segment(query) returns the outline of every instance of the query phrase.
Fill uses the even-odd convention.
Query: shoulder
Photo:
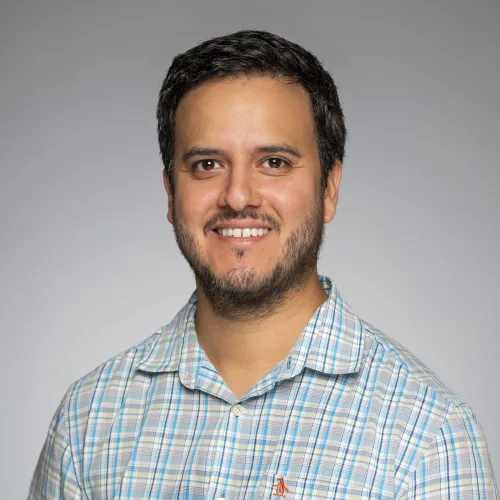
[[[84,449],[91,455],[102,432],[107,432],[122,404],[132,391],[145,392],[147,385],[144,375],[137,368],[142,358],[147,355],[158,341],[160,334],[156,332],[146,339],[106,361],[70,385],[52,417],[46,441],[38,461],[30,489],[30,498],[55,498],[63,488],[65,493],[72,497],[76,497],[80,487],[79,482],[82,472]],[[60,483],[64,477],[64,484]]]
[[[102,363],[74,382],[67,390],[64,399],[68,405],[71,404],[76,405],[81,411],[89,407],[96,403],[95,398],[104,391],[110,391],[117,395],[121,390],[125,389],[133,377],[140,363],[156,345],[163,331],[159,330],[137,344],[123,351]]]
[[[159,330],[137,344],[123,351],[102,363],[70,385],[66,391],[60,404],[58,410],[61,420],[65,422],[68,441],[77,456],[80,446],[84,443],[90,427],[98,424],[100,428],[106,423],[111,423],[123,404],[127,397],[136,393],[142,394],[147,390],[148,382],[148,374],[140,371],[138,367],[142,360],[148,355],[158,342],[161,336]]]
[[[465,403],[450,387],[444,383],[436,373],[402,344],[364,320],[360,320],[364,331],[366,346],[364,355],[365,361],[376,365],[386,376],[396,371],[409,389],[417,387],[426,393],[426,397],[447,408],[452,408]]]
[[[170,322],[140,342],[102,363],[72,384],[66,392],[60,407],[68,426],[71,428],[70,437],[77,444],[88,432],[89,428],[94,424],[103,433],[107,425],[111,425],[114,418],[124,406],[129,404],[135,408],[146,396],[155,371],[161,371],[162,364],[177,352],[181,348],[183,326],[192,304],[191,299],[174,317]]]
[[[376,409],[377,420],[382,423],[384,430],[388,425],[392,430],[390,438],[395,474],[398,484],[406,485],[424,456],[434,456],[432,450],[441,450],[443,446],[439,447],[440,440],[446,444],[460,441],[465,448],[479,450],[476,452],[487,457],[485,441],[478,422],[470,406],[441,380],[438,375],[412,353],[403,345],[365,321],[361,320],[365,339],[365,348],[363,363],[360,373],[360,380],[371,388],[368,404]]]

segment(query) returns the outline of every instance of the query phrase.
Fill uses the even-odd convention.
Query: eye
[[[206,172],[214,170],[220,168],[220,163],[215,160],[209,159],[205,159],[197,162],[192,165],[191,170],[194,172]]]
[[[281,158],[277,157],[273,157],[265,160],[265,161],[261,164],[267,168],[272,169],[277,169],[284,168],[290,166],[289,162]]]

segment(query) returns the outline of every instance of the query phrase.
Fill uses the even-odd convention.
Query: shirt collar
[[[327,374],[336,375],[354,373],[358,371],[362,362],[364,342],[362,323],[352,311],[350,307],[342,298],[335,283],[325,276],[318,276],[329,298],[317,309],[298,339],[288,356],[286,366],[287,378],[301,372],[304,367]],[[196,304],[196,292],[194,292],[185,306],[180,310],[169,324],[158,330],[156,339],[148,353],[139,361],[138,370],[155,373],[175,371],[179,371],[186,375],[190,372],[189,380],[193,386],[200,365],[209,363],[196,338],[194,319]],[[187,370],[190,365],[193,369]]]
[[[336,375],[354,373],[358,371],[362,362],[364,346],[364,338],[362,324],[360,320],[353,312],[349,305],[343,300],[335,283],[325,276],[318,276],[329,298],[317,309],[298,339],[290,354],[292,365],[295,364],[293,371],[299,373],[303,366],[327,374]]]

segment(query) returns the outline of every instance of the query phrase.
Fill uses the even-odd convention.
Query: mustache
[[[267,214],[261,212],[243,211],[239,212],[233,211],[225,211],[215,215],[208,220],[204,227],[205,234],[212,230],[218,223],[233,220],[239,220],[246,219],[259,220],[267,224],[278,233],[280,232],[280,223]]]

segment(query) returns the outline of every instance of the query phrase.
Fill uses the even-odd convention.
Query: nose
[[[239,212],[250,206],[255,207],[261,205],[262,201],[258,188],[256,179],[254,177],[251,167],[242,164],[240,165],[233,165],[229,172],[224,189],[221,193],[219,199],[219,206],[226,208],[230,208],[235,211]]]

